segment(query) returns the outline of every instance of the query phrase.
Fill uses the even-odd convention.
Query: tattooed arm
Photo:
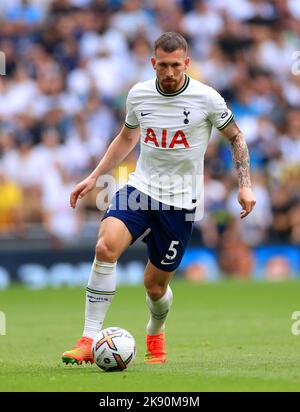
[[[243,218],[247,216],[252,210],[256,202],[255,198],[252,192],[251,186],[250,171],[250,161],[248,149],[244,136],[234,121],[233,119],[222,131],[223,135],[229,140],[232,150],[232,155],[235,166],[237,172],[239,188],[238,196],[238,200],[242,207],[243,208],[240,214],[240,217]]]

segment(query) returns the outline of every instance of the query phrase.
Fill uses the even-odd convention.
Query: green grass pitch
[[[300,336],[295,336],[291,333],[292,313],[300,309],[300,282],[294,281],[284,283],[242,282],[226,281],[214,284],[188,284],[181,281],[173,281],[174,300],[167,327],[168,364],[162,365],[145,365],[143,361],[145,346],[145,327],[148,317],[143,287],[120,287],[106,319],[105,326],[119,326],[129,330],[135,337],[137,345],[137,358],[127,371],[111,373],[103,372],[94,365],[84,366],[66,366],[61,363],[61,353],[71,347],[82,333],[85,295],[84,289],[51,289],[32,291],[19,287],[0,292],[0,310],[6,314],[6,336],[0,336],[0,391],[94,391],[98,392],[141,391],[192,392],[211,391],[300,391]]]

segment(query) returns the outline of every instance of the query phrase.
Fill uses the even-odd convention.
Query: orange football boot
[[[84,362],[89,363],[87,362],[94,363],[94,361],[91,348],[92,347],[93,339],[87,337],[83,337],[79,339],[74,347],[70,350],[63,353],[62,359],[63,363],[69,364],[76,364],[80,365]]]
[[[162,331],[162,333],[155,335],[147,335],[147,351],[145,355],[144,359],[147,364],[162,364],[166,362],[167,361],[167,357],[165,339],[165,335]]]

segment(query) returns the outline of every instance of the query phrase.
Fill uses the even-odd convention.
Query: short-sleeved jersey
[[[165,93],[160,87],[156,79],[138,83],[130,90],[127,100],[127,112],[125,125],[130,128],[140,127],[141,131],[140,144],[140,152],[135,171],[129,175],[128,184],[135,187],[142,192],[163,203],[181,208],[191,209],[198,205],[203,192],[203,171],[204,157],[211,133],[212,125],[221,130],[225,128],[233,117],[224,100],[216,90],[186,75],[184,84],[181,89],[173,93]]]

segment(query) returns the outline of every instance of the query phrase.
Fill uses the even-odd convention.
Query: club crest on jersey
[[[186,124],[190,123],[189,122],[188,115],[189,117],[190,111],[187,111],[187,109],[184,109],[183,113],[185,117],[184,122]]]
[[[181,130],[176,131],[176,132],[172,138],[170,143],[167,147],[167,129],[162,129],[161,136],[156,135],[156,134],[152,128],[148,128],[147,131],[144,141],[144,143],[148,143],[150,142],[154,143],[155,147],[168,148],[174,148],[176,144],[177,145],[180,145],[186,147],[184,148],[188,148],[190,147],[186,138],[185,133]]]

